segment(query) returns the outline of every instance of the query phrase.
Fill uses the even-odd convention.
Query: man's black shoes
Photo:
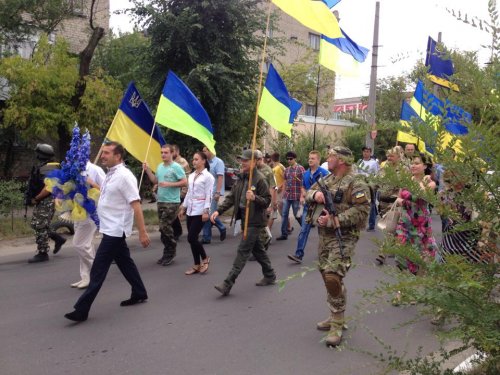
[[[48,255],[46,252],[40,252],[28,260],[28,263],[37,263],[47,261],[49,260],[49,256]]]
[[[220,240],[221,242],[225,240],[226,238],[227,233],[226,229],[225,229],[221,231],[220,234]]]
[[[275,239],[278,241],[287,240],[287,236],[283,235],[282,235],[277,238]]]
[[[231,288],[232,287],[224,282],[220,283],[222,284],[218,284],[213,287],[223,295],[221,296],[228,296],[230,292]]]
[[[60,236],[54,240],[55,242],[55,246],[53,252],[53,254],[57,254],[61,249],[61,247],[65,244],[67,240],[64,238]]]
[[[130,306],[146,302],[148,298],[146,297],[139,298],[135,297],[131,297],[130,299],[122,301],[120,304],[120,306]]]
[[[74,312],[68,313],[63,316],[68,319],[77,322],[82,322],[87,320],[88,316],[88,314],[87,313],[83,313],[76,310]]]

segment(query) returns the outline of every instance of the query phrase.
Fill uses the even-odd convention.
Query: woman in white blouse
[[[192,275],[196,273],[206,273],[209,267],[210,257],[207,256],[203,246],[198,239],[199,235],[206,221],[209,220],[209,210],[211,205],[212,193],[214,182],[214,178],[209,171],[209,163],[206,155],[202,152],[196,152],[193,157],[193,162],[194,172],[189,175],[188,182],[188,191],[186,195],[178,218],[182,219],[187,214],[188,241],[190,244],[194,260],[194,265],[185,272],[186,275]]]

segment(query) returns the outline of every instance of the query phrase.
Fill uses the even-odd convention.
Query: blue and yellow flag
[[[187,135],[197,139],[207,147],[211,152],[215,154],[215,141],[213,137],[213,130],[209,116],[198,100],[185,84],[171,71],[169,71],[167,77],[160,99],[155,120],[158,124]]]
[[[342,0],[323,0],[323,1],[330,9],[332,8],[340,2]]]
[[[283,133],[291,138],[291,130],[294,118],[295,118],[302,105],[301,103],[290,97],[287,89],[283,81],[271,63],[270,63],[269,70],[259,105],[258,112],[259,116],[270,124],[276,130]]]
[[[427,151],[425,142],[421,138],[416,136],[412,130],[412,124],[415,119],[420,123],[423,123],[422,119],[418,115],[410,105],[405,101],[403,101],[402,106],[400,119],[400,123],[404,126],[409,128],[407,132],[398,131],[397,136],[397,141],[407,143],[412,143],[417,145],[417,149],[421,152],[425,152]]]
[[[131,155],[141,162],[146,161],[154,172],[158,165],[162,162],[161,155],[161,146],[166,143],[159,129],[156,125],[152,115],[146,103],[142,98],[139,92],[132,81],[127,89],[106,137],[109,140],[121,143]],[[149,153],[147,153],[148,143],[153,131]],[[149,155],[145,161],[146,153]]]
[[[454,68],[451,59],[447,58],[443,52],[439,50],[436,40],[435,42],[430,36],[428,39],[426,60],[425,65],[428,69],[428,78],[434,83],[444,87],[450,88],[456,91],[460,91],[457,85],[449,81],[449,79],[454,73]]]
[[[435,128],[437,128],[438,124],[442,123],[447,132],[440,147],[445,148],[449,144],[454,136],[458,136],[468,134],[467,124],[472,121],[472,116],[460,107],[452,104],[448,99],[445,103],[424,88],[423,82],[419,81],[416,88],[413,98],[411,100],[410,105],[415,111],[421,119],[425,121]],[[458,140],[455,144],[455,150],[461,152],[461,142]]]
[[[343,37],[334,39],[329,38],[324,35],[321,36],[320,44],[319,63],[329,69],[332,70],[341,75],[354,77],[359,75],[359,64],[365,61],[368,53],[369,49],[358,45],[341,29]]]
[[[337,38],[342,37],[342,35],[337,19],[325,2],[321,1],[305,0],[272,0],[273,3],[283,11],[307,27],[319,33],[332,38]]]
[[[418,81],[416,89],[413,97],[411,100],[410,105],[421,118],[431,123],[435,121],[442,121],[447,131],[454,135],[463,135],[468,133],[468,129],[466,125],[472,121],[472,115],[460,107],[453,104],[448,100],[444,102],[424,88],[424,85],[422,81]]]

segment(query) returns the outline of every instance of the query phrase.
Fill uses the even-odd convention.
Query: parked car
[[[225,167],[225,189],[229,191],[237,179],[237,174],[239,170],[238,168]]]

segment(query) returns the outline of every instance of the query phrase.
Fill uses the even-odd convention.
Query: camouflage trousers
[[[174,203],[158,202],[157,206],[159,222],[159,230],[161,234],[161,240],[164,246],[163,257],[171,259],[176,256],[176,241],[174,237],[174,233],[172,224],[177,217],[180,203]]]
[[[318,227],[319,236],[318,259],[318,265],[319,271],[323,274],[333,273],[340,276],[342,293],[338,297],[331,296],[327,289],[327,305],[332,313],[339,313],[345,311],[347,294],[345,286],[343,281],[351,265],[351,259],[354,254],[354,250],[359,238],[359,232],[354,230],[342,233],[342,242],[344,250],[344,258],[341,257],[339,243],[333,229],[329,228]]]
[[[54,201],[51,197],[47,197],[37,204],[34,208],[32,217],[30,225],[35,232],[35,240],[37,245],[37,249],[38,253],[46,253],[50,250],[49,246],[50,224],[54,214],[55,208]]]
[[[231,270],[225,280],[225,284],[232,286],[243,269],[250,255],[253,254],[257,261],[261,266],[264,277],[272,279],[277,277],[272,267],[271,262],[264,248],[264,244],[260,241],[260,236],[262,229],[261,227],[253,227],[249,226],[247,230],[247,239],[242,238],[237,250],[237,254]]]

